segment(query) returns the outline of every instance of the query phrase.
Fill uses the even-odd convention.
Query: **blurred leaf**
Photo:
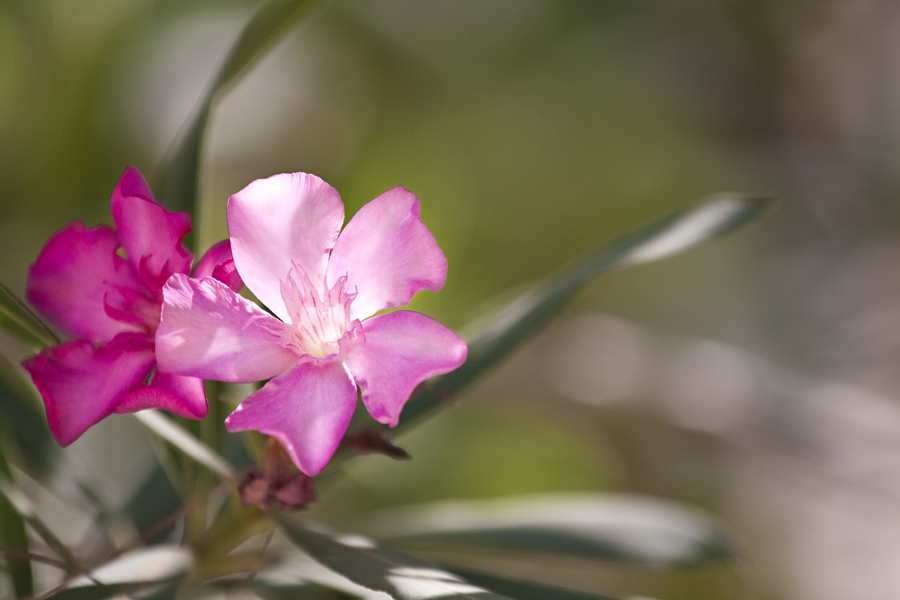
[[[578,493],[518,497],[477,501],[451,501],[401,509],[377,515],[373,520],[376,535],[383,537],[445,545],[449,543],[530,553],[558,554],[611,561],[621,561],[653,565],[676,566],[694,565],[733,557],[733,547],[705,513],[674,502],[646,496]]]
[[[167,441],[199,463],[225,478],[232,478],[236,475],[233,467],[223,458],[194,436],[172,420],[166,417],[159,410],[145,410],[132,414],[136,419],[150,431]]]
[[[417,391],[406,405],[400,419],[400,427],[407,426],[446,402],[442,392],[452,395],[458,393],[508,355],[560,312],[573,297],[597,276],[613,270],[666,258],[729,232],[758,216],[769,203],[768,199],[731,194],[722,194],[700,205],[602,247],[542,285],[521,296],[498,311],[478,321],[483,324],[476,335],[468,339],[469,351],[466,364],[437,380],[436,386],[424,386]]]
[[[222,88],[234,82],[254,60],[258,58],[301,14],[313,4],[315,0],[271,0],[262,5],[246,25],[205,92],[176,149],[167,159],[159,175],[156,187],[159,201],[171,210],[187,212],[192,217],[196,216],[195,206],[198,193],[198,177],[202,140],[214,98]]]
[[[143,548],[121,555],[93,570],[89,576],[80,577],[71,583],[69,588],[49,597],[55,600],[98,600],[123,595],[129,595],[139,591],[148,591],[140,597],[150,600],[170,600],[174,598],[181,584],[184,574],[193,563],[193,555],[190,550],[173,545],[157,545]]]
[[[0,329],[38,352],[46,346],[58,344],[59,340],[33,311],[4,286],[0,283]]]
[[[250,591],[267,600],[328,600],[345,599],[349,596],[344,593],[314,584],[287,584],[281,585],[254,580],[248,587]]]
[[[80,562],[68,548],[39,517],[36,509],[30,498],[17,486],[13,480],[4,473],[0,473],[0,494],[8,501],[10,505],[32,529],[65,563],[69,574],[85,572]]]
[[[28,538],[24,518],[5,497],[0,497],[0,548],[5,549],[28,551]],[[30,596],[33,592],[33,573],[29,560],[8,558],[6,562],[16,597],[20,598]],[[3,446],[0,442],[0,471],[9,479],[12,474],[3,451]]]
[[[175,597],[181,583],[180,579],[161,582],[156,581],[150,582],[135,582],[108,584],[96,584],[69,588],[48,596],[45,600],[104,600],[119,597],[132,597],[130,594],[160,586],[160,589],[154,592],[149,596],[141,596],[147,600],[169,600]]]
[[[496,591],[516,600],[615,600],[610,597],[573,591],[551,586],[520,580],[454,567],[448,567],[449,570],[474,584]]]
[[[181,499],[161,465],[156,465],[123,508],[133,522],[136,529],[144,534],[149,528],[158,524],[181,507]],[[175,526],[174,521],[172,524],[161,528],[146,539],[148,543],[162,542]]]
[[[26,464],[36,472],[47,472],[54,466],[53,458],[55,453],[59,448],[51,434],[40,401],[35,398],[33,390],[29,388],[17,369],[0,355],[0,413],[3,417],[0,427],[17,445]]]
[[[502,600],[507,597],[496,594],[469,583],[455,575],[395,550],[378,546],[373,540],[357,535],[336,535],[313,530],[296,522],[281,517],[279,521],[288,538],[322,564],[356,583],[371,589],[388,593],[397,600],[415,600],[438,597],[448,600],[476,599],[483,600]]]

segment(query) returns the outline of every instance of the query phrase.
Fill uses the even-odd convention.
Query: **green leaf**
[[[477,501],[451,501],[401,509],[373,517],[376,535],[397,539],[447,550],[447,545],[498,549],[529,553],[556,554],[585,558],[659,566],[688,566],[733,558],[733,546],[704,512],[671,501],[645,496],[617,494],[563,493]]]
[[[48,472],[55,467],[56,454],[59,448],[49,429],[43,407],[33,387],[23,379],[21,371],[7,361],[6,357],[0,356],[0,414],[4,415],[0,423],[0,429],[10,442],[15,443],[18,447],[8,448],[9,451],[18,450],[17,454],[32,472]]]
[[[125,512],[130,518],[138,531],[144,532],[157,524],[177,511],[182,505],[181,499],[162,467],[158,463],[140,485],[123,507]],[[172,522],[171,526],[160,529],[146,540],[149,544],[163,542],[177,524]]]
[[[159,201],[171,210],[182,211],[196,217],[195,207],[198,191],[198,179],[202,140],[214,99],[221,89],[237,80],[250,64],[256,59],[307,9],[314,4],[314,0],[271,0],[261,6],[244,28],[202,97],[177,147],[167,158],[157,180],[155,188]]]
[[[58,344],[59,341],[46,325],[42,321],[26,304],[15,296],[8,288],[0,283],[0,329],[38,352],[46,346]]]
[[[327,587],[313,584],[274,584],[255,580],[246,587],[256,595],[267,600],[328,600],[347,599],[347,595]]]
[[[128,595],[140,591],[147,600],[173,600],[182,582],[194,559],[190,550],[172,545],[158,545],[144,547],[118,556],[99,566],[86,575],[69,582],[67,588],[49,597],[55,600],[99,600],[123,594]]]
[[[80,562],[68,548],[38,516],[36,507],[31,500],[21,489],[17,487],[14,481],[4,473],[0,472],[0,496],[4,497],[12,508],[51,549],[63,560],[69,573],[78,573],[85,571]]]
[[[25,520],[5,496],[0,496],[0,548],[4,549],[28,551],[28,538],[26,529]],[[30,561],[22,559],[7,559],[7,564],[14,591],[17,598],[29,597],[33,592],[33,575]],[[0,473],[9,478],[12,474],[4,454],[2,444],[0,444]]]
[[[322,564],[358,584],[371,589],[388,593],[397,600],[418,600],[422,598],[440,598],[444,600],[476,599],[481,600],[503,600],[508,598],[474,585],[449,572],[395,550],[378,546],[373,540],[357,535],[337,535],[317,530],[282,517],[279,521],[288,538]]]
[[[153,433],[171,444],[196,461],[224,478],[228,479],[236,477],[236,471],[226,460],[174,421],[166,417],[159,410],[145,410],[133,413],[133,417]]]
[[[154,588],[158,588],[147,600],[167,600],[174,598],[180,584],[180,578],[174,581],[152,582],[136,582],[105,584],[97,584],[68,588],[49,596],[44,600],[104,600],[119,597]]]
[[[468,337],[469,352],[466,364],[436,381],[435,386],[420,388],[407,403],[401,416],[399,427],[407,426],[446,402],[439,389],[451,395],[458,393],[512,352],[558,314],[573,297],[597,276],[610,271],[666,258],[729,232],[758,216],[769,203],[768,199],[730,194],[722,194],[689,210],[655,224],[600,248],[540,286],[527,292],[498,311],[478,321],[484,324],[476,335]]]
[[[567,590],[562,588],[535,583],[451,566],[447,569],[472,583],[503,594],[515,600],[616,600],[611,597]]]

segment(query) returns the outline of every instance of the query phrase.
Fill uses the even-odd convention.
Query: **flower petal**
[[[142,384],[154,365],[153,341],[145,334],[121,333],[105,345],[96,347],[88,340],[73,340],[54,347],[45,348],[40,354],[24,361],[22,365],[31,376],[45,403],[50,429],[59,444],[64,447],[70,444],[90,427],[114,412],[116,406],[134,386]]]
[[[195,268],[193,277],[199,279],[206,277],[212,277],[222,282],[235,292],[239,292],[244,285],[242,280],[236,269],[231,250],[230,240],[226,239],[215,244],[207,250],[201,258]]]
[[[373,418],[392,427],[397,425],[402,408],[416,386],[428,378],[452,371],[464,363],[467,355],[467,345],[455,332],[427,316],[413,311],[398,311],[368,319],[362,323],[365,338],[342,349],[345,363],[361,390],[363,402]]]
[[[229,260],[233,260],[230,241],[229,239],[225,239],[211,246],[201,257],[194,268],[193,277],[199,279],[212,276],[212,272],[216,266]]]
[[[232,250],[237,269],[250,291],[277,316],[287,322],[288,316],[281,295],[280,282],[285,279],[295,262],[324,291],[323,282],[328,253],[333,246],[343,221],[343,205],[336,190],[316,176],[303,173],[277,175],[255,181],[228,199],[227,218]]]
[[[132,266],[140,274],[148,288],[154,292],[160,289],[172,273],[188,273],[194,257],[182,244],[183,237],[191,231],[190,217],[185,213],[175,213],[167,211],[155,201],[144,179],[134,167],[128,167],[114,189],[111,201],[111,214],[121,240]]]
[[[107,312],[105,298],[109,295],[119,298],[122,292],[130,294],[142,294],[144,287],[130,264],[115,253],[120,244],[116,233],[106,225],[91,229],[76,221],[59,231],[50,238],[29,270],[26,286],[26,298],[44,317],[67,334],[100,342],[110,341],[116,334],[126,331],[139,331],[141,326],[112,318]]]
[[[161,409],[189,419],[204,419],[208,413],[208,406],[205,395],[203,382],[200,378],[180,376],[161,372],[157,369],[151,378],[150,385],[133,391],[127,395],[123,401],[116,406],[115,412],[121,414],[131,413],[150,408]]]
[[[420,218],[420,204],[416,196],[402,187],[396,187],[382,194],[361,208],[342,231],[335,245],[329,261],[326,280],[332,286],[343,274],[348,277],[345,289],[353,291],[355,287],[358,294],[351,307],[351,319],[364,319],[383,309],[406,305],[418,291],[425,289],[438,292],[446,280],[447,262],[431,233]]]
[[[252,382],[273,377],[290,369],[299,358],[281,342],[286,326],[251,302],[236,294],[219,281],[209,278],[198,280],[176,273],[163,288],[164,298],[160,325],[156,335],[156,351],[159,370],[168,373],[231,382]]]
[[[286,373],[272,380],[245,400],[225,421],[228,432],[255,430],[277,438],[300,470],[311,477],[322,471],[334,453],[349,424],[355,407],[357,394],[355,385],[339,360],[313,360],[299,364]]]

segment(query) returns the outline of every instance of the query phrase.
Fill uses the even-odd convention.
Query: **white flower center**
[[[294,263],[294,268],[290,271],[286,280],[281,282],[281,294],[291,321],[288,344],[299,355],[309,355],[317,357],[325,357],[339,352],[339,340],[351,329],[350,306],[357,294],[344,291],[347,276],[340,277],[332,288],[325,290],[324,299],[303,269]]]

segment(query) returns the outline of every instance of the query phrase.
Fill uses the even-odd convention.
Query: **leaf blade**
[[[0,548],[28,552],[28,538],[25,521],[23,517],[5,496],[0,496]],[[33,574],[30,561],[22,559],[7,558],[8,569],[16,597],[27,597],[33,593]],[[0,471],[5,477],[10,478],[12,473],[3,451],[3,447],[0,443]]]
[[[507,597],[496,594],[425,562],[392,549],[378,546],[375,542],[361,536],[341,536],[321,532],[282,517],[278,522],[289,539],[319,562],[354,582],[370,589],[387,593],[397,600],[415,600],[425,597],[439,597],[445,600],[512,600]]]
[[[59,340],[43,322],[23,301],[18,298],[6,287],[0,282],[0,329],[38,352],[46,346],[58,344]]]
[[[165,160],[157,178],[155,188],[159,201],[170,210],[186,212],[195,218],[202,142],[214,99],[220,90],[236,81],[245,71],[250,64],[282,34],[286,31],[289,25],[313,4],[315,0],[271,0],[261,6],[246,24],[223,62],[214,75],[191,117],[178,144]]]
[[[700,565],[735,558],[734,547],[706,513],[675,502],[647,496],[621,494],[559,493],[487,500],[440,502],[381,514],[372,520],[378,524],[374,531],[386,538],[431,544],[453,544],[457,547],[497,549],[532,554],[555,554],[598,560],[667,567]]]
[[[596,277],[609,271],[663,259],[728,233],[759,216],[770,202],[767,198],[725,194],[605,245],[539,287],[523,294],[489,317],[491,321],[476,336],[468,338],[469,352],[467,360],[460,368],[436,380],[435,386],[420,388],[405,406],[398,427],[406,427],[445,403],[444,397],[435,387],[451,395],[459,393],[514,350],[554,317],[582,289]]]
[[[168,442],[199,463],[205,466],[225,479],[235,479],[237,472],[231,464],[209,447],[172,420],[166,417],[159,410],[151,409],[133,413],[134,418],[156,435]]]
[[[549,598],[556,600],[616,600],[611,597],[574,591],[518,579],[509,578],[458,567],[450,566],[448,570],[475,584],[494,590],[516,600],[545,600]]]

